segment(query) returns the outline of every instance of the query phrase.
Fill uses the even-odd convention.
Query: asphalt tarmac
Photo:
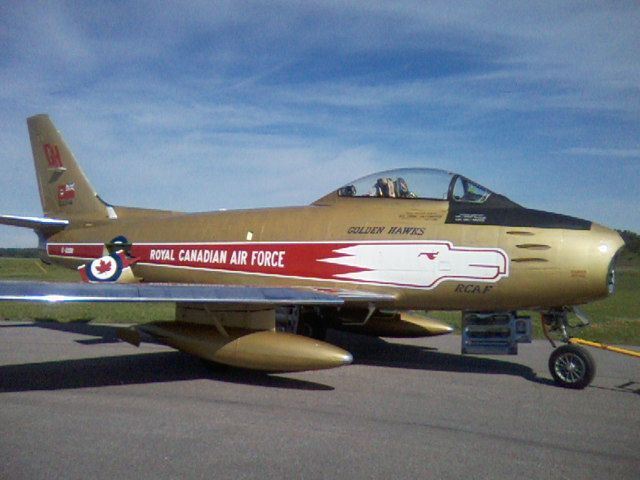
[[[160,345],[144,344],[139,349],[117,341],[112,327],[85,324],[0,323],[0,479],[14,479],[279,478],[365,478],[540,479],[640,478],[640,360],[591,349],[599,368],[593,386],[578,392],[553,386],[546,365],[551,348],[545,341],[520,346],[520,356],[464,357],[458,355],[460,338],[453,336],[430,339],[391,341],[330,332],[329,340],[353,352],[355,365],[326,371],[279,375],[269,375],[207,366],[198,360]]]

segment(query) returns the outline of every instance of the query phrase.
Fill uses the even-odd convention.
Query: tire
[[[595,375],[596,371],[595,361],[588,351],[581,347],[574,345],[564,345],[553,351],[549,359],[549,370],[554,380],[559,386],[572,389],[583,389],[591,383]]]
[[[327,327],[321,319],[315,316],[305,315],[299,319],[296,333],[300,335],[318,340],[325,340],[327,333]]]

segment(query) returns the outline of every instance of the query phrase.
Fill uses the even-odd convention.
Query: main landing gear
[[[596,373],[596,367],[594,359],[586,349],[571,343],[571,338],[568,333],[568,328],[585,326],[589,323],[584,315],[575,309],[563,308],[542,313],[542,327],[544,335],[555,349],[550,356],[548,364],[550,373],[557,384],[563,387],[573,389],[583,389],[591,383]],[[578,316],[579,323],[573,325],[569,323],[568,315],[572,310]],[[560,335],[560,340],[566,344],[556,348],[556,344],[549,333],[556,333]]]
[[[279,331],[293,333],[318,340],[325,340],[327,333],[327,329],[328,319],[323,317],[322,313],[318,307],[304,307],[294,306],[292,307],[281,307],[276,310],[276,329]]]

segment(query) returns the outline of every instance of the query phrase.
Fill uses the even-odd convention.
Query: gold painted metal
[[[445,224],[444,219],[427,223],[420,219],[404,219],[403,226],[424,228],[424,235],[417,237],[390,235],[349,235],[347,231],[351,225],[395,225],[407,208],[419,208],[435,212],[446,210],[447,202],[423,200],[401,200],[403,208],[399,211],[397,199],[337,198],[330,205],[188,214],[131,214],[132,208],[121,218],[120,207],[114,207],[119,219],[88,228],[69,228],[52,236],[49,241],[62,243],[107,241],[118,235],[125,235],[132,243],[153,242],[175,243],[182,242],[244,242],[248,226],[253,230],[253,242],[304,241],[423,240],[446,239],[457,245],[472,247],[492,246],[503,249],[512,260],[508,277],[501,280],[485,295],[462,295],[456,292],[457,281],[447,281],[430,290],[299,279],[292,279],[218,271],[186,270],[157,265],[136,264],[132,268],[136,276],[150,282],[201,283],[278,286],[308,286],[326,288],[349,288],[393,294],[397,299],[392,306],[399,309],[460,310],[505,310],[581,304],[608,296],[607,276],[611,259],[623,243],[617,232],[594,224],[591,230],[529,229],[530,237],[538,244],[549,245],[549,250],[535,250],[535,257],[522,255],[518,235],[508,234],[508,227]],[[54,259],[67,267],[77,267],[80,261],[69,259]],[[583,277],[576,278],[572,273],[578,270],[586,272]],[[602,245],[608,246],[606,253],[599,250]]]
[[[500,248],[510,258],[508,276],[493,283],[447,279],[433,288],[409,288],[335,280],[327,281],[308,278],[293,278],[225,271],[177,268],[164,265],[137,263],[131,267],[133,274],[147,282],[162,282],[350,289],[391,295],[393,299],[374,305],[379,310],[449,310],[500,311],[530,308],[552,308],[581,304],[605,297],[610,293],[608,283],[611,261],[624,243],[616,232],[596,224],[589,230],[458,224],[446,223],[449,207],[448,201],[403,198],[341,197],[334,191],[308,206],[226,211],[193,214],[107,205],[99,198],[59,133],[45,114],[27,119],[42,205],[46,216],[68,220],[70,226],[54,233],[40,229],[51,243],[107,243],[117,236],[125,236],[131,244],[198,242],[290,242],[447,241],[456,246],[476,248]],[[348,353],[324,343],[274,331],[274,310],[253,310],[242,305],[222,311],[212,311],[196,304],[177,305],[176,322],[145,325],[144,330],[170,345],[193,354],[231,365],[269,370],[290,370],[323,368],[349,363]],[[437,335],[451,332],[443,323],[402,313],[386,317],[373,315],[361,329],[389,336]],[[75,268],[85,260],[58,257],[49,259],[67,267]],[[61,189],[74,189],[73,202],[61,201]],[[391,226],[407,227],[407,233],[390,233]],[[139,339],[126,331],[123,336],[135,344]],[[369,227],[388,227],[379,232]]]
[[[412,324],[421,329],[425,330],[429,334],[426,336],[435,336],[448,334],[453,332],[453,328],[441,321],[427,317],[423,317],[407,312],[403,312],[401,315],[401,323]]]
[[[297,279],[278,278],[229,272],[185,270],[156,265],[137,264],[132,267],[136,276],[152,282],[201,283],[278,286],[309,286],[325,288],[349,288],[392,294],[398,299],[392,306],[399,309],[460,310],[500,310],[581,304],[608,296],[607,277],[610,261],[623,243],[616,232],[594,224],[591,230],[530,229],[537,241],[551,246],[548,250],[536,250],[536,257],[522,257],[516,243],[517,237],[505,234],[506,228],[497,226],[465,226],[440,223],[427,226],[415,220],[404,222],[409,226],[424,226],[425,234],[418,238],[377,235],[350,236],[346,233],[350,225],[363,223],[366,218],[370,224],[393,225],[399,220],[394,199],[375,199],[345,198],[331,206],[321,207],[316,206],[191,214],[175,214],[114,221],[90,228],[71,228],[51,236],[50,241],[64,243],[105,241],[118,235],[124,235],[132,242],[243,242],[247,225],[254,227],[254,241],[332,241],[449,239],[454,245],[474,247],[492,246],[501,248],[513,259],[508,278],[500,280],[490,292],[481,296],[464,296],[454,291],[460,282],[447,281],[430,290]],[[441,209],[441,202],[403,199],[402,203],[416,203],[428,208]],[[78,267],[79,260],[55,259],[67,267]],[[575,278],[571,273],[580,270],[586,272],[585,277]],[[600,245],[607,245],[608,252],[599,251]],[[516,261],[520,258],[535,258],[535,261]]]
[[[204,359],[236,367],[275,372],[291,372],[332,368],[350,364],[353,358],[347,351],[327,343],[293,334],[263,330],[252,330],[232,328],[227,328],[228,336],[221,335],[212,325],[195,324],[182,322],[158,322],[141,325],[137,328],[151,335],[169,346]]]
[[[45,216],[57,217],[69,215],[75,215],[78,221],[87,221],[91,218],[91,223],[95,222],[106,221],[109,217],[106,206],[99,200],[95,191],[73,157],[64,140],[47,115],[37,115],[27,119],[38,182],[39,192]],[[72,185],[76,192],[87,192],[87,194],[76,196],[71,203],[59,202],[58,186]]]
[[[239,305],[235,307],[226,307],[225,309],[213,308],[205,304],[191,303],[181,303],[176,304],[176,320],[181,322],[205,324],[213,324],[218,323],[226,327],[230,327],[259,330],[275,330],[275,311],[272,309],[258,309],[250,310],[245,306]]]
[[[79,187],[75,207],[52,207],[52,194],[40,145],[45,141],[64,143],[48,117],[40,115],[29,119],[29,124],[40,187],[46,214],[70,219],[71,227],[48,238],[50,242],[106,242],[118,235],[124,235],[131,243],[152,242],[246,242],[247,231],[252,232],[252,242],[304,241],[422,240],[445,239],[456,245],[471,247],[497,247],[503,249],[512,260],[509,274],[484,295],[465,295],[455,291],[459,281],[447,281],[430,290],[274,277],[227,272],[187,270],[155,265],[133,265],[134,274],[148,282],[202,283],[277,286],[308,286],[326,288],[349,288],[394,294],[397,301],[379,308],[446,310],[504,310],[582,304],[608,295],[607,276],[611,259],[624,242],[616,232],[595,224],[590,230],[574,230],[445,224],[449,202],[436,200],[339,197],[335,191],[308,206],[188,214],[113,206],[118,219],[108,219],[104,208],[66,146],[61,153],[68,168],[59,181],[72,181],[84,184],[90,193],[83,196]],[[380,234],[354,235],[347,232],[353,226],[396,225],[425,228],[422,236]],[[543,245],[549,249],[535,250],[536,256],[521,256],[524,237],[528,245]],[[80,261],[69,259],[54,259],[65,266],[77,267]],[[91,220],[92,227],[82,227],[88,216]],[[585,275],[577,276],[571,272],[583,271]]]
[[[453,332],[453,328],[443,322],[433,319],[420,316],[406,312],[399,313],[391,312],[377,312],[361,325],[353,324],[342,325],[338,327],[341,330],[367,335],[397,338],[408,338],[427,337],[448,334]]]

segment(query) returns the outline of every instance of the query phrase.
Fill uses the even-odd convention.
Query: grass
[[[96,323],[144,323],[157,320],[173,320],[175,315],[175,308],[173,304],[157,303],[140,304],[122,303],[77,303],[60,305],[16,302],[0,302],[0,319],[9,320],[21,320],[54,321],[60,322],[89,321]],[[0,258],[0,280],[74,281],[79,281],[78,272],[53,265],[47,265],[36,259]]]
[[[574,335],[601,342],[632,345],[640,345],[640,256],[628,254],[620,259],[617,275],[617,289],[616,294],[600,301],[584,306],[583,310],[592,318],[592,327],[579,331],[574,331]],[[147,304],[110,304],[98,303],[54,305],[14,302],[0,302],[0,319],[17,320],[60,321],[58,322],[88,321],[99,323],[143,323],[156,320],[173,320],[175,308],[172,304],[151,303]],[[36,259],[0,258],[0,280],[78,281],[78,272],[53,265],[46,265]],[[429,316],[445,321],[460,330],[460,312],[429,312]],[[540,328],[539,315],[535,312],[523,312],[531,315],[534,325],[534,334],[539,338],[543,337]]]

